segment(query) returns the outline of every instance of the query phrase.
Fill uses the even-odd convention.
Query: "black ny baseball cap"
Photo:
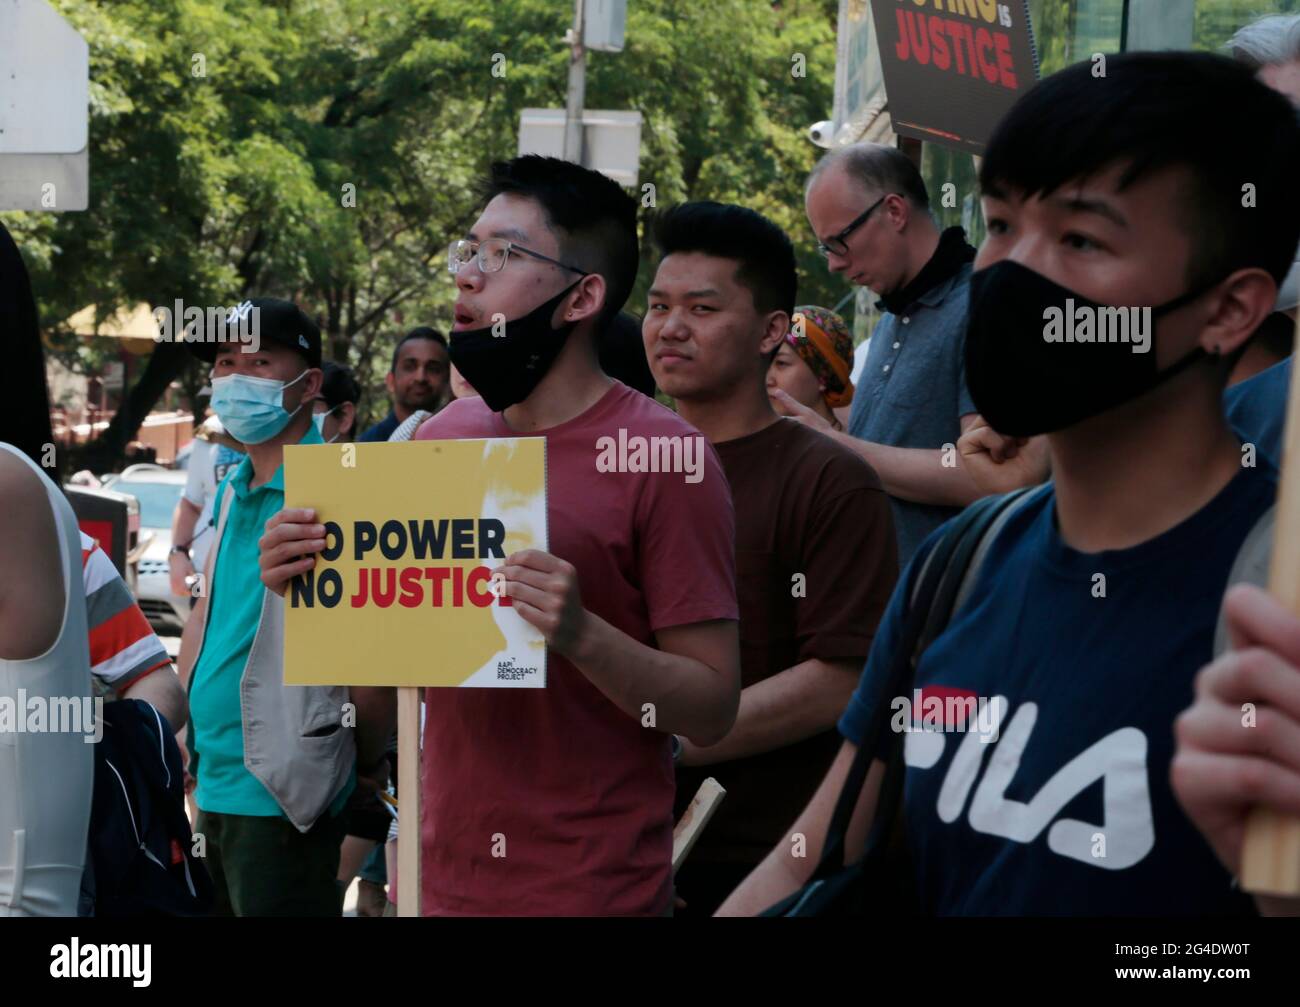
[[[186,332],[185,338],[192,353],[205,362],[213,362],[220,350],[235,345],[248,348],[247,352],[254,352],[253,346],[272,345],[294,350],[301,354],[311,367],[320,367],[322,360],[322,341],[319,328],[303,310],[289,301],[270,297],[259,297],[244,301],[227,312],[224,327],[216,333],[201,331]]]

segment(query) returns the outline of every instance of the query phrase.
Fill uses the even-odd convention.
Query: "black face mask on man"
[[[1142,396],[1208,355],[1199,345],[1163,371],[1157,368],[1154,321],[1203,295],[1213,284],[1200,286],[1156,307],[1124,308],[1101,305],[1016,262],[1005,259],[971,274],[965,350],[966,381],[976,408],[997,432],[1009,436],[1026,437],[1061,430]]]
[[[571,321],[556,329],[550,323],[557,305],[582,281],[580,279],[520,318],[477,329],[452,331],[449,348],[451,361],[461,375],[481,396],[492,411],[499,412],[526,399],[543,379],[561,352],[574,325]]]

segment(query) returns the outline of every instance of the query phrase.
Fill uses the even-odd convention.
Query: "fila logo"
[[[1147,771],[1147,738],[1137,727],[1122,727],[1099,740],[1059,769],[1028,802],[1010,801],[1005,795],[1015,777],[1037,720],[1037,704],[1027,702],[1020,705],[992,752],[977,787],[976,780],[989,745],[981,743],[978,732],[965,732],[948,768],[937,799],[936,810],[941,821],[951,824],[960,817],[973,788],[967,822],[974,831],[1023,843],[1035,842],[1047,830],[1047,845],[1054,853],[1106,870],[1122,870],[1137,864],[1153,849],[1155,840]],[[905,740],[905,762],[910,768],[927,769],[935,765],[943,754],[947,736],[936,732],[909,733]],[[1097,824],[1068,818],[1053,821],[1063,807],[1102,780],[1104,820]],[[992,700],[997,722],[1004,723],[1009,700],[999,695]],[[1094,837],[1099,833],[1105,837],[1105,856],[1094,856]]]
[[[299,334],[298,339],[299,344],[302,348],[310,350],[309,344],[307,340],[303,334]]]

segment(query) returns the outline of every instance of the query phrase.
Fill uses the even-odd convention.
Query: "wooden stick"
[[[1300,616],[1300,381],[1296,380],[1293,362],[1284,439],[1269,583],[1270,592],[1291,611]],[[1248,818],[1242,854],[1241,885],[1248,891],[1300,897],[1300,818],[1281,814],[1261,806],[1253,809]]]
[[[421,878],[420,874],[421,808],[420,767],[420,701],[421,689],[417,687],[398,687],[398,794],[399,804],[397,874],[398,896],[398,916],[411,917],[420,915]]]
[[[705,826],[716,811],[727,792],[711,777],[704,780],[689,806],[675,826],[672,861],[672,868],[674,875],[691,850]]]

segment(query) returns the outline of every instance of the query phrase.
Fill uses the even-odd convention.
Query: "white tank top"
[[[86,847],[93,781],[92,725],[85,715],[93,715],[86,612],[78,528],[72,508],[58,487],[27,457],[9,445],[0,442],[0,449],[22,459],[43,480],[59,537],[59,557],[51,557],[50,574],[61,576],[64,588],[64,614],[58,638],[48,651],[33,659],[17,661],[0,658],[0,708],[0,742],[0,916],[75,916]]]

